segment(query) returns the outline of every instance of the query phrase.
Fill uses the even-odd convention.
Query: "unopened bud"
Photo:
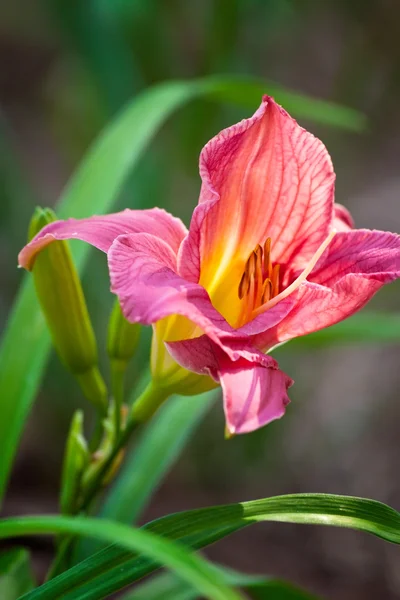
[[[131,323],[126,320],[122,313],[118,299],[117,299],[114,304],[110,318],[108,332],[107,350],[111,361],[122,363],[121,367],[125,368],[127,364],[133,357],[139,343],[140,331],[140,325]]]
[[[116,406],[110,406],[108,416],[103,422],[102,439],[95,452],[92,454],[90,462],[83,475],[81,488],[84,496],[93,488],[93,483],[100,482],[102,487],[106,486],[114,477],[118,471],[123,459],[125,450],[122,447],[114,457],[114,450],[117,440],[116,435],[114,413]],[[125,425],[126,414],[122,421],[122,425]]]
[[[108,332],[107,349],[110,360],[113,399],[114,398],[115,421],[116,431],[120,429],[121,416],[120,411],[124,401],[124,379],[126,370],[129,362],[134,355],[139,342],[140,332],[140,325],[128,322],[123,315],[121,309],[118,299],[116,298],[109,321]]]
[[[74,415],[67,441],[63,467],[62,474],[60,501],[60,507],[62,514],[74,514],[76,509],[80,488],[81,479],[84,472],[89,463],[89,455],[87,445],[83,433],[83,415],[82,411],[77,411]]]
[[[44,249],[37,255],[33,268],[33,274],[36,291],[39,301],[52,337],[53,343],[60,358],[66,367],[77,379],[86,397],[104,414],[107,409],[107,389],[98,368],[97,345],[80,281],[67,241],[56,241]],[[29,239],[33,238],[44,226],[56,220],[54,212],[49,209],[43,209],[37,208],[32,218],[29,229]]]

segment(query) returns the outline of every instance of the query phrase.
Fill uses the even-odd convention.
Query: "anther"
[[[264,273],[267,277],[271,277],[271,262],[270,258],[271,250],[271,239],[272,238],[268,237],[265,242],[264,245]]]
[[[303,271],[289,286],[265,303],[253,311],[252,318],[254,318],[268,310],[287,297],[300,287],[301,284],[305,281],[324,252],[331,242],[337,231],[333,229],[317,250]]]
[[[264,303],[269,301],[272,296],[272,283],[271,281],[268,277],[263,283],[261,299],[261,304],[265,304]]]
[[[257,256],[254,250],[250,255],[248,260],[246,264],[245,271],[247,271],[248,275],[250,276],[255,274],[256,266],[256,262]]]
[[[261,246],[257,245],[254,251],[254,252],[256,259],[256,263],[255,267],[256,271],[256,278],[260,277],[260,275],[262,279],[263,258],[263,251]]]
[[[271,297],[272,297],[276,296],[279,292],[279,282],[280,266],[281,265],[277,264],[273,267],[272,271],[272,275],[271,279],[272,285],[272,292]]]
[[[263,250],[260,244],[257,244],[257,245],[254,250],[254,252],[256,255],[257,259],[261,262],[262,262],[263,254]]]
[[[255,305],[258,306],[261,302],[263,279],[263,251],[261,246],[257,245],[254,252],[256,258],[255,271]]]
[[[246,269],[243,274],[240,281],[238,289],[238,293],[239,299],[243,299],[244,296],[248,293],[250,285],[250,280],[249,275],[247,269]]]

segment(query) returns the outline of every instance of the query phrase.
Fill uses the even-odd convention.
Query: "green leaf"
[[[31,568],[29,552],[23,548],[15,548],[0,553],[0,596],[1,600],[15,600],[22,595],[34,588],[35,584]]]
[[[264,521],[276,521],[294,523],[328,525],[356,529],[370,533],[393,543],[400,544],[400,513],[380,502],[355,497],[324,494],[295,494],[183,512],[161,518],[146,525],[146,530],[180,542],[194,549],[202,548],[242,528],[254,523]],[[127,552],[122,551],[114,546],[110,546],[91,557],[25,596],[23,600],[49,600],[62,594],[63,600],[99,600],[150,573],[159,567],[157,563],[142,557],[134,558]]]
[[[277,580],[268,581],[251,584],[244,588],[249,594],[250,598],[257,600],[317,600],[317,598],[304,591],[285,582]]]
[[[126,38],[118,24],[112,3],[102,3],[95,0],[88,0],[84,2],[72,2],[68,0],[52,0],[47,3],[50,13],[55,17],[58,27],[65,35],[70,44],[70,51],[79,54],[81,59],[98,85],[99,90],[106,106],[110,112],[120,107],[122,102],[134,92],[136,87],[136,81],[141,79],[138,68],[132,55]]]
[[[160,409],[148,424],[138,442],[131,451],[116,481],[108,494],[99,516],[129,524],[137,521],[146,504],[167,472],[180,454],[182,449],[196,426],[214,401],[216,394],[215,392],[192,397],[172,397]],[[87,556],[99,548],[91,540],[83,545],[83,555]]]
[[[105,129],[91,147],[60,198],[56,213],[62,218],[72,216],[79,218],[110,211],[132,169],[136,165],[154,134],[172,113],[193,98],[205,96],[221,101],[246,105],[251,112],[259,105],[261,92],[268,91],[270,84],[257,80],[225,77],[198,80],[165,82],[148,89],[135,98]],[[3,496],[18,443],[44,370],[50,349],[50,339],[34,293],[32,278],[26,277],[22,285],[6,327],[0,349],[0,392],[2,416],[0,423],[0,502]],[[326,115],[322,110],[321,101],[310,99],[273,86],[273,92],[277,100],[283,102],[295,115],[312,118],[334,125],[357,130],[361,129],[360,114],[343,107],[328,105]],[[88,256],[89,246],[80,243],[72,250],[78,270],[82,272]]]
[[[233,76],[214,76],[203,80],[203,84],[209,87],[209,97],[225,103],[228,96],[229,101],[246,108],[251,104],[255,106],[260,103],[262,95],[267,94],[271,96],[290,113],[297,118],[310,120],[311,122],[318,123],[348,130],[360,132],[366,130],[367,122],[365,116],[353,109],[341,106],[325,100],[312,98],[286,89],[278,84],[253,77]]]
[[[217,567],[227,584],[234,586],[243,588],[252,598],[262,600],[272,600],[317,600],[317,598],[302,590],[286,582],[275,579],[249,575],[229,570],[225,568]],[[183,581],[178,579],[171,573],[162,573],[162,574],[149,580],[122,596],[122,600],[158,600],[161,598],[164,600],[196,600],[200,598],[197,592],[191,588]]]
[[[32,592],[33,596],[27,596],[26,600],[50,600],[62,593],[63,600],[96,600],[108,597],[112,593],[156,570],[160,565],[143,557],[132,559],[132,553],[126,552],[123,558],[119,548],[110,546],[55,578],[43,586]],[[239,526],[233,527],[224,527],[194,535],[180,537],[175,531],[171,535],[171,539],[176,539],[188,548],[197,549],[206,546],[239,529]],[[157,527],[149,527],[150,531],[157,532]],[[91,561],[95,556],[95,564]],[[78,587],[73,586],[76,581]],[[180,528],[176,528],[177,533]]]
[[[138,443],[133,450],[118,479],[109,493],[100,516],[127,523],[131,523],[137,520],[152,494],[157,488],[165,474],[176,460],[194,429],[210,407],[216,396],[215,392],[193,397],[175,397],[168,400],[149,423]]]
[[[0,539],[35,534],[62,534],[85,535],[122,546],[132,551],[141,553],[146,556],[171,569],[192,586],[201,594],[212,600],[239,600],[242,596],[234,591],[230,586],[226,584],[218,572],[204,559],[190,553],[182,547],[145,530],[135,529],[115,522],[90,518],[54,516],[41,516],[37,517],[19,517],[0,520]]]

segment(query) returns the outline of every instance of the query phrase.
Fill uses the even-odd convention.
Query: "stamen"
[[[280,293],[264,304],[257,309],[254,310],[252,314],[252,319],[274,306],[280,301],[287,297],[299,287],[306,279],[325,250],[329,245],[336,233],[336,229],[331,232],[320,246],[304,270],[300,275],[293,283]]]
[[[268,237],[265,242],[264,245],[264,272],[265,276],[270,278],[271,276],[271,256],[270,258],[271,252],[271,239],[272,238]]]
[[[245,271],[247,271],[249,275],[250,276],[255,274],[256,260],[257,256],[253,250],[248,259],[246,264]]]
[[[256,256],[253,251],[245,264],[245,268],[238,287],[238,293],[239,299],[243,299],[244,296],[248,294],[250,286],[250,276],[255,273],[256,260]]]
[[[269,301],[272,296],[273,292],[273,286],[271,281],[268,277],[264,282],[262,287],[261,304],[265,304],[264,303]]]
[[[238,289],[238,294],[240,301],[247,294],[249,290],[250,282],[249,276],[247,270],[245,270],[241,278]]]
[[[254,275],[250,275],[250,286],[247,298],[245,302],[245,321],[243,322],[248,322],[251,318],[252,313],[254,309],[257,305],[255,304],[256,284]]]
[[[263,251],[261,246],[258,244],[254,251],[256,259],[255,264],[255,303],[254,307],[257,307],[260,303],[262,295],[263,283],[263,267],[262,265]]]
[[[277,264],[273,267],[272,274],[271,282],[272,284],[272,290],[271,297],[272,297],[276,296],[279,292],[279,282],[280,266],[281,265]]]
[[[263,251],[263,250],[260,244],[259,244],[255,247],[254,252],[256,255],[258,260],[262,263]]]

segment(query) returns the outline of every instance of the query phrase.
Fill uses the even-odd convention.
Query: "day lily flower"
[[[363,307],[381,286],[398,278],[400,269],[400,239],[397,234],[353,228],[351,216],[343,206],[334,203],[334,173],[330,157],[322,142],[302,128],[272,98],[264,97],[261,106],[253,116],[221,132],[204,147],[200,157],[201,193],[188,231],[180,220],[157,208],[149,210],[126,210],[120,213],[77,220],[59,221],[44,228],[20,253],[19,264],[30,270],[38,252],[54,240],[81,239],[107,253],[112,290],[119,298],[124,315],[129,321],[153,325],[152,370],[155,383],[161,389],[191,395],[220,384],[223,392],[227,431],[232,434],[252,431],[282,416],[289,401],[287,390],[293,382],[267,352],[279,344],[339,322]]]

